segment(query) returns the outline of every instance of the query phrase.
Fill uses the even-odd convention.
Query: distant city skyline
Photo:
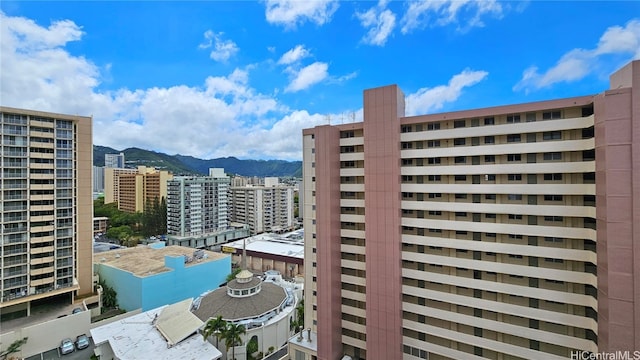
[[[450,2],[360,2],[270,0],[257,2],[1,2],[0,7],[0,76],[2,105],[94,117],[94,144],[120,149],[134,147],[207,159],[231,156],[240,158],[302,160],[301,129],[328,123],[335,124],[362,120],[362,89],[397,83],[405,92],[408,115],[477,108],[593,94],[608,89],[608,75],[626,62],[640,58],[640,8],[639,2],[502,2],[490,1]]]

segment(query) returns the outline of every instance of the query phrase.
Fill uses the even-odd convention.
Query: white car
[[[62,340],[59,348],[60,352],[61,355],[65,355],[71,353],[75,351],[75,347],[74,343],[71,339],[67,338],[63,340]]]

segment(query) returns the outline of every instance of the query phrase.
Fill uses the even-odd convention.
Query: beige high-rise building
[[[588,353],[640,350],[640,144],[640,61],[634,61],[611,76],[610,90],[596,95],[429,115],[405,117],[403,92],[394,85],[364,91],[364,122],[320,127],[303,130],[305,261],[308,265],[305,277],[305,324],[313,329],[310,341],[292,341],[292,359],[339,359],[344,353],[355,359],[585,359]]]
[[[132,213],[137,212],[143,212],[147,202],[152,202],[156,199],[160,200],[167,197],[167,181],[172,179],[174,175],[166,171],[161,171],[143,166],[140,166],[136,169],[105,168],[105,203],[117,202],[120,210]]]
[[[29,315],[31,302],[67,293],[72,296],[93,293],[92,273],[93,236],[92,177],[92,118],[4,107],[0,107],[2,141],[0,146],[2,151],[0,207],[2,216],[0,220],[1,237],[0,268],[0,312],[3,316],[14,313]]]
[[[230,199],[231,221],[249,225],[252,234],[258,234],[264,232],[283,232],[292,229],[294,222],[294,187],[278,183],[278,178],[265,178],[265,186],[254,186],[250,185],[246,186],[230,188]]]

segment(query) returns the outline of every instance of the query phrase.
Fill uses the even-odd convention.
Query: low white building
[[[160,307],[89,330],[96,346],[94,350],[95,355],[102,359],[129,360],[163,359],[170,360],[182,359],[186,360],[197,359],[221,359],[222,353],[209,342],[204,341],[198,330],[205,324],[190,311],[194,299],[188,299],[174,304]]]
[[[247,343],[252,339],[258,343],[258,351],[264,355],[273,352],[286,345],[294,330],[291,325],[296,316],[295,308],[302,295],[303,284],[284,281],[278,271],[269,271],[262,278],[255,276],[248,270],[244,270],[225,286],[210,292],[195,300],[193,312],[197,317],[205,323],[210,319],[220,316],[227,322],[245,326],[246,334],[242,336],[242,345],[235,347],[235,359],[245,359]],[[226,350],[229,359],[231,350],[225,348],[224,341],[219,341],[220,349]]]

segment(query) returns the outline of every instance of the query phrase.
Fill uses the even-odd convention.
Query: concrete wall
[[[100,279],[104,280],[106,284],[117,292],[117,301],[119,308],[129,311],[143,307],[142,306],[142,279],[133,275],[132,273],[126,272],[116,268],[98,263],[95,263],[97,273],[98,272]]]

